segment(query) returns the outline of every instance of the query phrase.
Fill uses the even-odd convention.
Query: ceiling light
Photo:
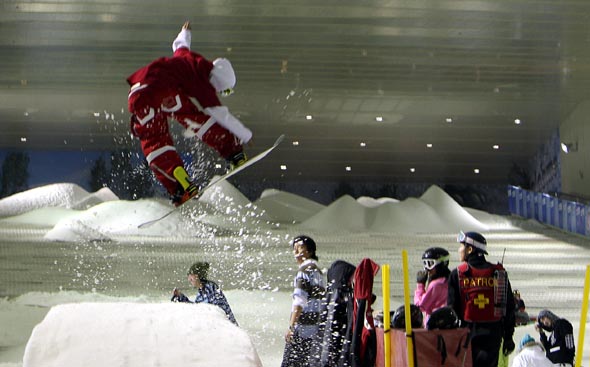
[[[313,119],[312,115],[306,115],[306,119],[308,120],[312,120]]]
[[[366,143],[365,142],[361,142],[360,145],[360,147],[366,147]]]
[[[452,123],[453,121],[453,119],[449,117],[447,117],[446,120],[447,123]]]
[[[426,144],[427,148],[432,148],[433,146],[433,144],[429,143]]]
[[[351,171],[351,167],[350,166],[346,166],[345,169],[346,171],[350,172]]]
[[[498,150],[500,147],[500,146],[496,144],[497,145],[493,145],[492,147],[494,150]]]
[[[287,170],[287,166],[285,165],[280,165],[280,169],[284,171]]]
[[[22,142],[26,142],[27,140],[27,138],[25,137],[21,137],[20,140]]]
[[[414,173],[416,170],[415,168],[410,168],[410,172]]]
[[[564,153],[567,154],[571,152],[577,152],[578,148],[578,144],[577,142],[573,143],[567,143],[561,142],[561,148]]]
[[[481,171],[477,168],[475,168],[474,171],[475,174],[479,174],[480,172]]]
[[[299,141],[293,141],[292,144],[294,146],[299,146]]]
[[[517,119],[514,120],[514,123],[518,125],[522,124],[521,123],[521,120],[517,118]]]
[[[382,122],[383,121],[383,117],[382,116],[378,116],[374,119],[378,122]]]

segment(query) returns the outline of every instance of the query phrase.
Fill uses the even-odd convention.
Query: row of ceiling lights
[[[287,169],[287,165],[283,164],[279,166],[281,170],[286,171]],[[374,118],[378,122],[382,122],[384,117],[378,116]],[[498,150],[501,148],[498,144],[494,144],[491,149]],[[517,125],[521,125],[521,120],[517,118],[513,121]],[[345,171],[349,172],[353,170],[351,166],[345,166]],[[474,168],[473,171],[476,175],[480,173],[480,168]],[[448,123],[452,123],[453,119],[450,117],[448,117],[444,120]],[[306,120],[313,120],[313,115],[306,115]],[[364,148],[368,145],[364,142],[360,142],[359,145]],[[409,169],[411,173],[416,173],[416,168],[412,167]],[[294,146],[299,146],[299,141],[293,141],[292,144]],[[428,148],[433,148],[433,143],[427,143],[426,146]],[[222,168],[221,164],[216,164],[216,168]]]

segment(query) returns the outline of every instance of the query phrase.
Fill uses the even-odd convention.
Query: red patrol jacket
[[[505,299],[506,277],[504,267],[500,264],[493,265],[488,268],[480,269],[471,267],[465,262],[458,266],[458,272],[461,303],[464,314],[463,319],[469,322],[492,322],[499,321],[505,313]]]

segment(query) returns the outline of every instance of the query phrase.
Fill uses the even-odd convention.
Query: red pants
[[[181,95],[158,95],[152,92],[148,86],[140,86],[130,92],[128,103],[129,110],[132,114],[130,123],[132,133],[140,139],[142,150],[151,169],[157,178],[171,195],[177,192],[178,184],[173,175],[174,168],[185,165],[176,150],[169,130],[168,119],[172,118],[176,120],[187,129],[188,135],[196,136],[219,153],[221,157],[228,159],[243,149],[237,138],[229,131],[217,123],[209,116],[203,113],[187,98]]]

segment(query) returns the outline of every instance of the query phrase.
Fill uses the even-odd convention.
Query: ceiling
[[[0,148],[98,150],[138,144],[127,133],[128,121],[126,76],[153,59],[172,54],[170,45],[185,19],[192,20],[193,49],[211,59],[222,56],[232,60],[238,79],[235,95],[221,101],[255,133],[249,152],[253,154],[269,146],[283,132],[288,138],[274,153],[243,176],[312,180],[349,180],[392,182],[506,183],[513,163],[524,167],[580,100],[587,96],[590,77],[590,1],[546,0],[289,0],[177,0],[173,2],[148,0],[3,0],[0,4]],[[187,142],[178,142],[185,150]]]

